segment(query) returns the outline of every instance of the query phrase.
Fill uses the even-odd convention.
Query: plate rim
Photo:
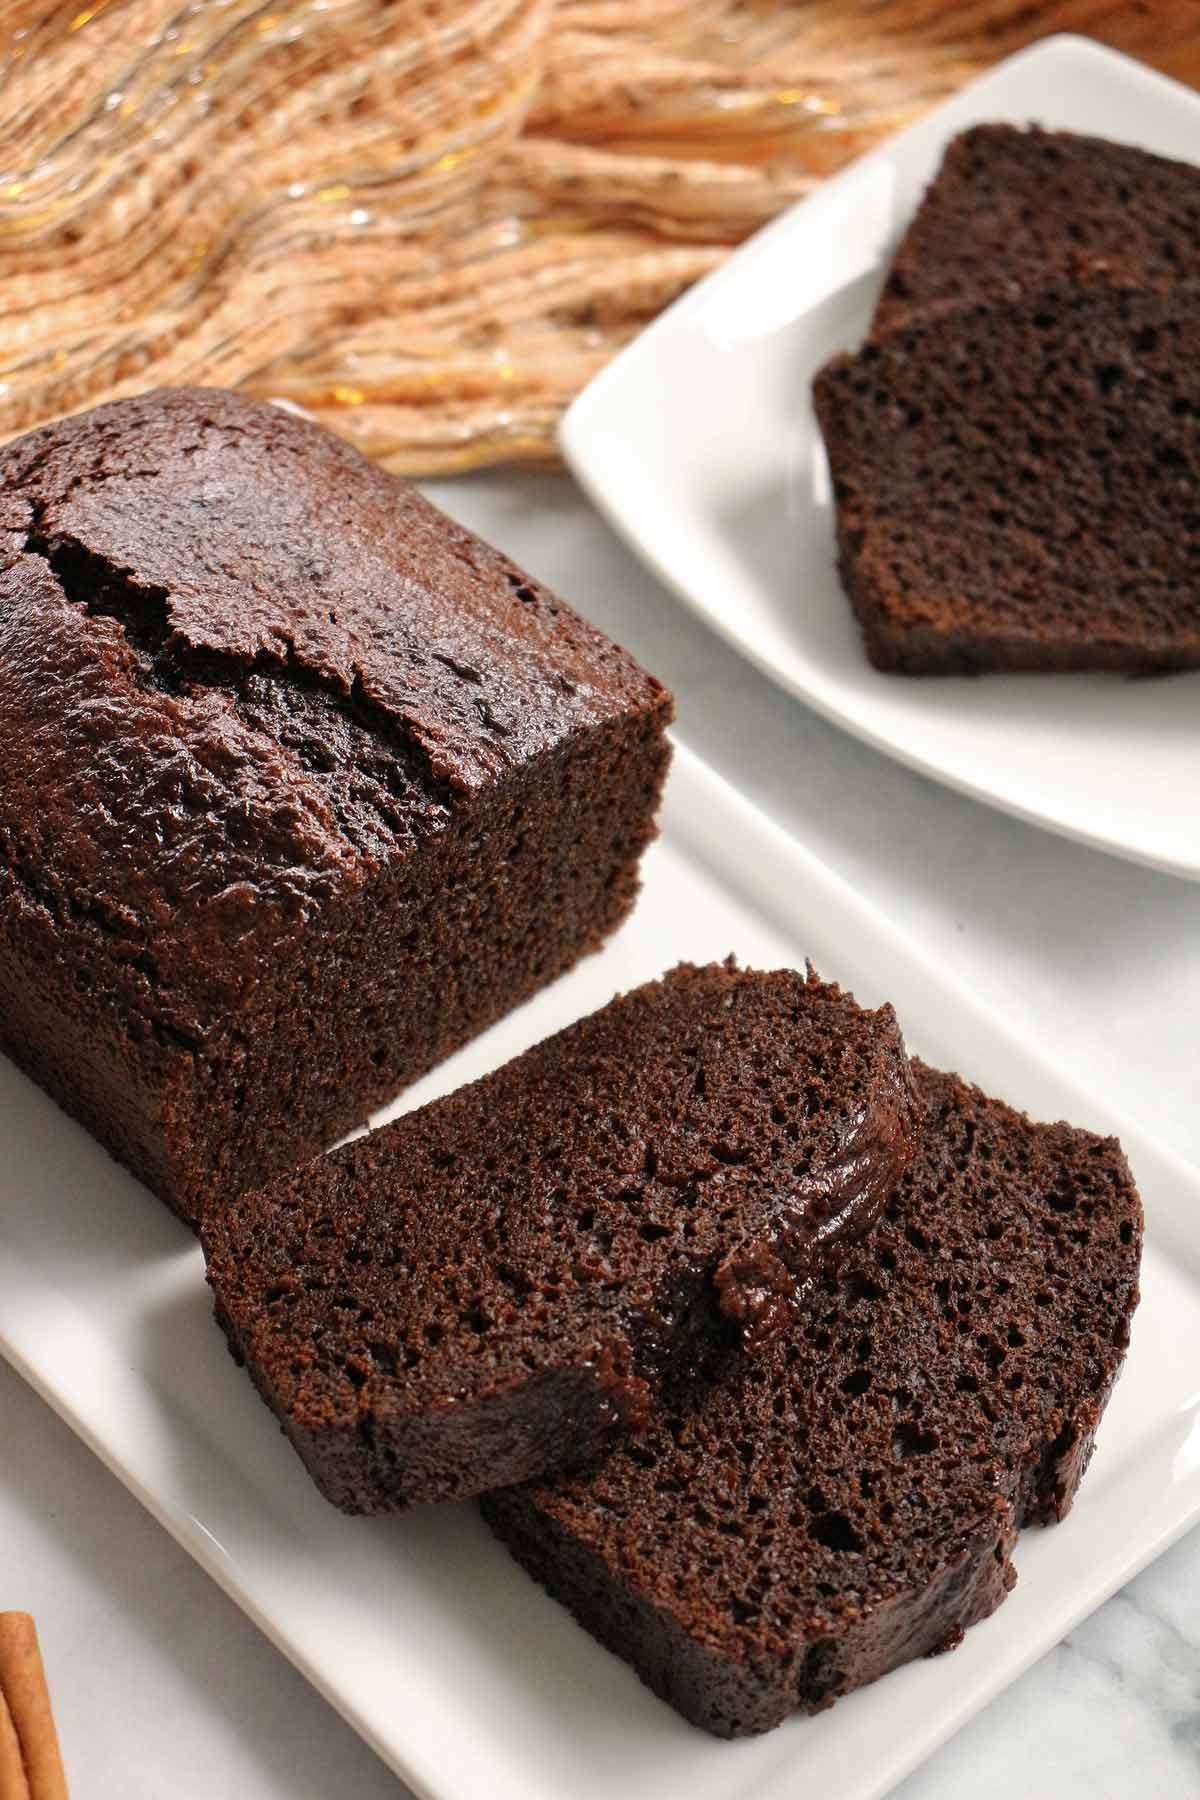
[[[575,398],[559,420],[556,439],[565,464],[596,510],[657,578],[708,629],[779,688],[830,723],[891,760],[981,804],[1094,851],[1183,880],[1200,883],[1200,850],[1192,857],[1173,856],[1134,846],[1107,833],[1049,815],[908,747],[896,737],[860,719],[851,708],[819,692],[774,662],[753,636],[740,634],[730,617],[678,575],[612,493],[593,450],[592,417],[660,337],[742,272],[743,259],[776,234],[783,235],[815,197],[895,154],[896,147],[923,133],[948,107],[1004,78],[1005,83],[1027,66],[1061,60],[1100,66],[1144,87],[1169,93],[1195,107],[1200,125],[1200,92],[1107,45],[1075,33],[1057,33],[1022,49],[975,76],[920,119],[853,160],[746,239],[721,266],[688,289],[617,354]]]

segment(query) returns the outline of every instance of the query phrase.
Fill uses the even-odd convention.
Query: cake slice
[[[1015,1580],[1009,1557],[1019,1527],[1064,1516],[1089,1460],[1098,1423],[1123,1360],[1137,1294],[1142,1222],[1138,1197],[1119,1144],[1061,1124],[1037,1125],[960,1080],[913,1063],[928,1113],[924,1143],[875,1231],[813,1285],[802,1328],[780,1337],[760,1359],[713,1356],[704,1381],[680,1391],[640,1442],[617,1446],[595,1470],[485,1496],[485,1516],[527,1569],[690,1721],[724,1737],[764,1731],[797,1710],[814,1712],[909,1659],[949,1647],[998,1605]]]
[[[728,1335],[757,1350],[788,1319],[811,1272],[873,1222],[911,1155],[917,1106],[900,1034],[890,1008],[865,1013],[842,991],[796,973],[684,966],[612,1003],[473,1084],[215,1213],[202,1234],[218,1320],[324,1495],[349,1512],[376,1512],[462,1496],[584,1460],[615,1431],[646,1428],[659,1386]]]
[[[1076,283],[1009,300],[936,306],[821,370],[813,393],[832,474],[841,575],[863,632],[869,659],[880,669],[910,674],[1080,670],[1159,671],[1200,666],[1200,284],[1164,294]]]
[[[987,123],[956,136],[898,248],[875,313],[872,331],[880,335],[933,301],[1009,295],[1102,267],[1137,284],[1161,287],[1200,278],[1200,168],[1096,137]]]
[[[603,941],[630,911],[668,760],[669,695],[631,658],[516,566],[340,440],[281,409],[210,389],[142,394],[48,426],[0,449],[0,1046],[185,1219],[327,1147],[412,1080]]]

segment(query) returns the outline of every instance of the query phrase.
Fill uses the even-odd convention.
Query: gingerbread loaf
[[[842,991],[796,973],[683,966],[605,1006],[487,1077],[214,1212],[202,1234],[219,1323],[325,1496],[349,1512],[376,1512],[458,1497],[584,1461],[616,1434],[648,1429],[664,1383],[678,1382],[715,1342],[752,1357],[790,1322],[808,1281],[874,1222],[910,1157],[918,1112],[904,1048],[891,1008],[865,1013]]]
[[[1101,270],[1135,284],[1165,288],[1183,281],[1200,281],[1200,168],[1127,145],[1072,133],[994,123],[975,127],[955,137],[897,250],[875,312],[871,331],[879,336],[933,302],[1019,295],[1021,291]]]
[[[817,375],[813,394],[831,469],[841,576],[876,668],[910,675],[1099,670],[1151,674],[1200,665],[1200,283],[1161,293],[1094,282],[1061,284],[1016,298],[933,304],[854,353],[837,357]]]
[[[876,1229],[815,1283],[803,1323],[756,1359],[715,1351],[703,1376],[683,1385],[642,1440],[616,1446],[596,1469],[485,1496],[485,1517],[531,1574],[689,1720],[722,1737],[765,1731],[796,1711],[815,1712],[909,1659],[949,1648],[1002,1601],[1015,1579],[1009,1556],[1021,1525],[1054,1522],[1068,1510],[1091,1454],[1097,1427],[1123,1359],[1138,1291],[1142,1209],[1119,1143],[1062,1124],[1038,1125],[972,1087],[913,1062],[928,1114],[923,1143]]]
[[[307,1159],[468,1038],[601,943],[630,910],[667,763],[670,698],[632,659],[516,566],[342,442],[288,412],[218,391],[169,390],[120,401],[39,430],[0,451],[0,1045],[185,1219]]]

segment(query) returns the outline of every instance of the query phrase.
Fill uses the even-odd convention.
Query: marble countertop
[[[426,486],[435,499],[547,580],[660,673],[679,697],[678,734],[1008,1020],[1178,1152],[1200,1163],[1200,888],[1101,856],[977,805],[878,756],[777,691],[689,617],[627,553],[565,478],[496,475]],[[28,1608],[39,1620],[68,1767],[81,1800],[404,1800],[405,1790],[242,1615],[18,1378],[0,1364],[0,1605]],[[896,1790],[902,1800],[1124,1800],[1137,1791],[1158,1800],[1193,1800],[1200,1791],[1200,1530],[1142,1573]]]

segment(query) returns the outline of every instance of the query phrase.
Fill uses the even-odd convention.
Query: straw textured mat
[[[397,470],[425,472],[552,455],[553,424],[565,403],[639,327],[766,219],[881,136],[898,129],[996,59],[1054,30],[1087,32],[1186,80],[1200,83],[1200,5],[1191,0],[954,0],[347,0],[69,0],[0,0],[0,436],[145,385],[202,381],[292,400]]]

